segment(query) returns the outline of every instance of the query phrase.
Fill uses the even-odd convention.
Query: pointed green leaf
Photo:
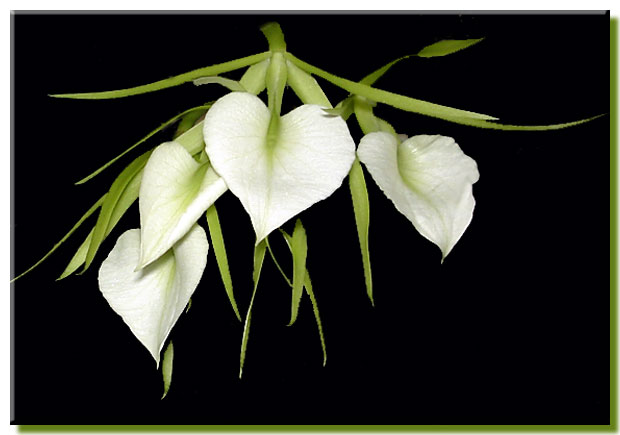
[[[266,59],[249,67],[240,80],[240,83],[247,92],[256,95],[260,94],[266,88],[266,73],[271,59]]]
[[[140,269],[154,261],[170,249],[177,241],[181,239],[200,217],[227,189],[226,184],[213,170],[208,163],[198,163],[183,146],[175,142],[168,142],[161,145],[154,150],[144,168],[143,180],[139,194],[139,203],[141,230],[141,260],[139,265]]]
[[[323,354],[323,366],[325,366],[327,358],[326,345],[323,329],[318,306],[311,282],[310,276],[308,271],[306,268],[304,283],[304,287],[312,302],[315,319],[317,326]],[[278,269],[291,288],[293,285],[279,264],[269,245],[267,244],[271,256]],[[292,254],[292,237],[283,230],[280,230],[291,252]]]
[[[103,262],[99,271],[98,278],[100,291],[115,312],[120,315],[132,332],[147,349],[159,365],[161,350],[172,328],[184,310],[200,280],[206,265],[209,245],[204,231],[199,225],[195,225],[175,246],[155,262],[144,268],[136,271],[140,253],[140,233],[138,229],[129,230],[121,235],[109,255]]]
[[[293,232],[291,243],[291,250],[293,258],[293,278],[292,295],[291,318],[289,325],[290,326],[294,323],[298,315],[299,306],[303,290],[306,269],[307,247],[307,238],[305,230],[300,220],[298,218]]]
[[[271,142],[266,139],[271,117],[270,111],[259,98],[247,93],[232,93],[223,97],[214,104],[205,117],[204,132],[206,151],[215,170],[224,180],[229,188],[240,201],[250,216],[256,235],[258,243],[271,232],[302,211],[331,195],[342,183],[349,171],[355,156],[355,144],[345,123],[341,118],[325,116],[322,109],[315,105],[303,105],[280,118],[279,133]]]
[[[241,317],[239,313],[233,291],[232,282],[226,251],[219,219],[215,204],[213,204],[206,210],[206,217],[212,245],[215,255],[222,280],[231,305],[239,321],[241,321]]]
[[[287,59],[306,72],[323,78],[353,94],[359,95],[376,102],[390,105],[399,109],[437,118],[450,120],[459,119],[474,119],[493,120],[497,118],[488,115],[462,110],[440,105],[374,88],[364,84],[355,82],[336,76],[302,61],[298,59],[290,53],[284,53]]]
[[[82,99],[108,99],[119,98],[147,93],[180,85],[198,78],[208,76],[213,76],[239,69],[257,63],[267,58],[272,54],[269,52],[264,52],[258,54],[194,70],[177,76],[152,83],[131,88],[109,91],[85,93],[53,94],[49,96],[57,98]]]
[[[115,209],[123,193],[137,174],[141,172],[153,151],[148,151],[137,158],[123,170],[114,182],[109,190],[101,207],[101,210],[91,238],[91,242],[85,259],[84,272],[88,269],[93,260],[95,255],[106,236],[106,232]]]
[[[314,104],[322,106],[326,108],[331,108],[332,106],[325,94],[315,79],[309,74],[297,67],[292,62],[286,61],[288,72],[287,83],[304,104]]]
[[[263,241],[255,246],[254,255],[254,260],[253,279],[254,285],[251,299],[246,316],[243,333],[240,357],[240,365],[239,378],[242,377],[250,329],[252,309],[262,268],[266,247],[266,243]]]
[[[234,80],[223,77],[217,76],[210,76],[208,77],[203,77],[193,80],[194,85],[198,86],[208,84],[218,84],[232,91],[236,91],[245,92],[246,90],[239,82]]]
[[[171,384],[173,368],[174,350],[173,343],[174,342],[170,341],[164,353],[162,364],[162,372],[164,387],[164,391],[161,400],[165,398],[169,390]]]
[[[208,105],[199,106],[189,109],[170,119],[141,139],[139,141],[111,160],[89,175],[75,183],[77,185],[82,184],[91,179],[103,171],[108,167],[138,146],[146,141],[157,133],[180,119],[183,119],[189,115],[195,113],[201,113],[209,108],[212,104],[206,104]],[[187,129],[185,131],[177,132],[179,134],[184,133]]]
[[[368,237],[369,225],[369,202],[367,189],[363,170],[358,159],[356,159],[349,174],[349,184],[352,200],[358,237],[362,256],[362,260],[366,286],[368,296],[373,306],[374,304],[371,267],[369,255]]]
[[[48,253],[47,253],[38,261],[32,266],[24,272],[12,279],[11,282],[13,282],[18,279],[22,277],[34,269],[39,265],[46,259],[80,227],[82,223],[100,207],[104,202],[106,198],[106,195],[103,195],[78,221],[60,241],[54,245]]]
[[[479,39],[453,40],[442,40],[425,47],[417,53],[417,56],[422,57],[432,57],[445,56],[462,50],[477,44],[485,38],[481,38]]]

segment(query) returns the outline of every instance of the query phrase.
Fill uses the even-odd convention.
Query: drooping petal
[[[436,135],[420,135],[412,137],[399,144],[396,138],[388,133],[379,132],[369,134],[363,137],[358,148],[358,155],[378,185],[399,211],[406,216],[423,236],[437,245],[445,258],[460,238],[471,221],[475,203],[472,192],[472,186],[479,178],[476,162],[464,154],[460,148],[452,138]]]
[[[204,230],[195,224],[190,231],[164,255],[151,264],[141,269],[136,270],[140,254],[140,230],[136,229],[129,230],[120,236],[116,244],[101,266],[99,273],[99,286],[103,295],[115,312],[121,316],[133,333],[148,350],[158,365],[162,347],[169,333],[183,311],[199,282],[205,267],[209,245]]]
[[[223,97],[215,103],[205,117],[204,132],[206,151],[217,173],[223,178],[230,189],[239,199],[250,216],[257,238],[257,244],[271,232],[302,211],[331,195],[342,183],[352,165],[355,155],[355,145],[345,122],[339,117],[328,116],[319,105],[303,105],[280,118],[279,133],[273,142],[268,143],[267,136],[271,113],[259,98],[251,94],[234,92]]]
[[[170,249],[172,245],[182,238],[197,220],[227,189],[226,183],[213,170],[208,163],[198,164],[185,148],[176,142],[169,142],[161,145],[155,150],[145,166],[139,196],[139,203],[141,226],[141,257],[139,267],[143,267],[154,261]]]

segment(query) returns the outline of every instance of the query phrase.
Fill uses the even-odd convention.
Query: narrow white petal
[[[140,253],[140,229],[129,230],[120,236],[111,252],[101,266],[99,273],[99,286],[103,295],[115,312],[121,316],[133,333],[149,351],[158,365],[161,350],[169,333],[183,311],[199,282],[205,267],[209,245],[204,230],[195,224],[190,231],[168,252],[147,267],[137,270]]]
[[[161,145],[153,152],[144,169],[139,196],[139,203],[142,241],[140,267],[150,264],[170,249],[172,245],[182,238],[197,220],[227,189],[226,183],[214,171],[208,164],[198,164],[185,148],[176,142],[169,142]]]
[[[460,238],[471,221],[475,203],[472,192],[472,184],[478,181],[479,175],[475,161],[464,154],[460,148],[452,138],[436,135],[420,135],[412,137],[399,144],[393,135],[386,133],[372,133],[363,137],[358,148],[358,155],[378,185],[399,211],[407,217],[421,234],[440,247],[444,259]]]
[[[207,153],[217,173],[223,178],[230,189],[239,199],[250,216],[257,238],[257,244],[271,232],[302,211],[331,195],[341,184],[350,169],[355,157],[355,145],[346,124],[341,118],[326,115],[319,105],[302,105],[281,118],[279,134],[273,146],[268,148],[266,139],[270,120],[270,111],[259,98],[251,94],[234,92],[220,99],[211,108],[205,117],[204,134]]]

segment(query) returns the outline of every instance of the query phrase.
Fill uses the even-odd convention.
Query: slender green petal
[[[266,38],[268,42],[270,50],[275,52],[286,51],[286,45],[283,33],[279,24],[275,22],[270,22],[263,25],[260,29]]]
[[[339,116],[345,121],[353,114],[354,108],[353,100],[353,96],[349,96],[337,104],[335,108],[331,109],[324,109],[324,113],[325,112],[330,115]]]
[[[417,53],[417,56],[422,57],[431,57],[446,56],[470,47],[482,41],[484,38],[478,39],[454,40],[442,40],[425,47]]]
[[[194,85],[218,84],[232,91],[238,91],[245,92],[246,90],[239,82],[234,80],[223,77],[217,76],[210,76],[208,77],[203,77],[193,80]]]
[[[141,253],[140,268],[150,264],[170,249],[176,242],[182,238],[198,219],[227,189],[223,179],[219,177],[207,163],[197,163],[186,149],[176,142],[169,142],[161,145],[154,150],[145,167],[139,194],[139,202],[141,229]]]
[[[557,130],[582,124],[606,115],[602,114],[591,117],[575,121],[565,123],[545,125],[532,125],[528,126],[522,125],[512,125],[502,124],[495,122],[491,122],[483,120],[467,119],[458,118],[458,119],[445,119],[451,122],[468,126],[477,127],[487,129],[510,131],[540,131]]]
[[[103,195],[78,221],[60,241],[53,246],[51,250],[47,253],[37,262],[27,270],[11,280],[13,282],[18,279],[22,277],[31,271],[39,265],[46,259],[80,227],[82,223],[100,207],[104,202],[106,195]]]
[[[218,214],[216,208],[215,203],[206,210],[206,217],[212,245],[215,255],[222,280],[231,305],[240,322],[241,318],[233,292],[232,282],[227,255]]]
[[[286,58],[300,68],[308,73],[321,77],[342,88],[354,94],[362,96],[379,103],[387,104],[400,109],[428,116],[449,120],[456,123],[455,119],[474,119],[493,120],[497,118],[491,116],[444,106],[374,88],[364,84],[355,82],[336,76],[302,61],[298,59],[289,53],[284,53]]]
[[[140,233],[138,229],[130,230],[121,235],[116,244],[101,266],[99,273],[99,286],[103,295],[115,312],[120,315],[132,332],[148,350],[159,366],[161,349],[172,328],[184,310],[199,282],[206,265],[209,244],[204,229],[195,225],[179,243],[158,260],[145,268],[136,271],[140,253]]]
[[[357,96],[353,98],[354,102],[354,111],[357,120],[364,134],[368,134],[372,132],[380,131],[381,128],[379,122],[378,118],[374,115],[373,111],[372,106],[366,99],[362,97]]]
[[[385,132],[395,135],[393,136],[397,136],[397,134],[393,126],[389,123],[383,119],[376,117],[379,127],[379,131]]]
[[[330,109],[332,106],[325,94],[315,79],[309,74],[297,67],[289,61],[286,61],[288,72],[287,83],[304,104],[316,104]]]
[[[164,386],[164,390],[163,394],[161,398],[163,400],[166,396],[169,390],[172,378],[173,367],[174,351],[173,343],[174,342],[170,341],[164,353],[162,364],[162,373]]]
[[[142,176],[142,170],[131,179],[121,194],[114,207],[104,234],[104,240],[111,232],[125,213],[138,197]],[[93,227],[86,239],[78,249],[76,253],[72,258],[69,264],[57,280],[63,279],[75,272],[78,268],[84,264],[90,245],[94,231]]]
[[[358,148],[358,155],[378,185],[399,211],[411,221],[420,234],[435,244],[442,250],[442,262],[462,235],[471,221],[475,203],[472,192],[472,185],[479,179],[476,162],[464,154],[451,137],[421,135],[412,137],[399,144],[393,135],[383,132],[369,134],[363,137]]]
[[[269,242],[269,238],[268,237],[264,239],[267,249],[274,263],[281,274],[287,283],[292,289],[293,286],[292,281],[290,280],[277,260]],[[290,245],[289,248],[290,250]]]
[[[281,107],[284,90],[287,82],[287,70],[286,61],[281,53],[274,53],[270,61],[266,74],[266,86],[268,94],[268,106],[272,113],[273,118],[279,116],[281,112]]]
[[[364,274],[368,297],[374,306],[371,266],[369,255],[369,244],[368,240],[369,224],[369,202],[367,189],[363,170],[358,159],[356,159],[349,174],[349,184],[352,200],[358,237],[361,251]]]
[[[303,287],[305,279],[307,251],[307,238],[305,230],[300,220],[298,219],[295,226],[291,242],[291,250],[293,258],[293,280],[292,293],[291,316],[290,326],[294,323],[297,318],[301,299],[303,292]]]
[[[83,271],[87,270],[92,262],[101,244],[105,240],[106,232],[115,209],[124,191],[137,174],[141,172],[152,152],[148,151],[136,159],[121,172],[110,188],[101,207],[101,210],[97,220],[86,257]]]
[[[269,52],[264,52],[258,54],[194,70],[177,76],[152,83],[131,88],[109,91],[85,93],[74,93],[49,95],[52,97],[58,98],[81,99],[109,99],[118,98],[147,93],[180,85],[198,78],[208,76],[213,76],[239,69],[257,63],[267,58],[272,54]]]
[[[170,119],[141,139],[139,141],[111,160],[89,175],[75,183],[77,185],[82,184],[91,179],[100,173],[118,160],[126,154],[165,128],[179,120],[186,117],[190,114],[205,111],[210,107],[210,103],[206,105],[199,106],[189,109]],[[178,134],[185,133],[183,131]]]
[[[403,60],[407,59],[411,57],[415,57],[417,55],[407,55],[396,59],[383,66],[364,77],[360,82],[361,83],[366,85],[371,86],[386,73],[396,64]]]
[[[355,144],[344,121],[338,117],[325,116],[322,109],[315,105],[304,105],[281,117],[279,133],[274,144],[268,145],[266,138],[270,120],[270,112],[258,97],[245,93],[231,93],[216,102],[205,117],[204,132],[207,153],[214,168],[241,202],[251,219],[259,243],[272,231],[315,203],[330,196],[342,183],[348,172],[355,157]]]
[[[57,280],[61,280],[71,275],[80,267],[84,264],[86,257],[91,241],[94,230],[94,227],[89,233],[83,243],[81,244],[76,252],[65,269]]]
[[[254,284],[252,296],[246,316],[243,333],[240,357],[240,365],[239,378],[242,377],[250,329],[252,309],[255,298],[264,258],[266,247],[266,243],[263,241],[255,246],[254,255],[254,261],[253,280]]]
[[[327,359],[326,344],[321,320],[317,301],[313,289],[309,273],[306,268],[304,283],[304,287],[312,302],[315,319],[317,326],[323,354],[323,366],[325,366]],[[269,245],[268,246],[272,259],[288,284],[292,287],[293,285],[280,266],[273,253]],[[280,230],[288,246],[292,254],[292,237],[283,230]]]
[[[256,95],[260,94],[266,88],[266,73],[271,59],[266,59],[249,67],[240,80],[240,83],[247,92]]]

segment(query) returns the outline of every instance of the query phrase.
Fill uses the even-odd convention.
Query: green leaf
[[[293,258],[293,277],[292,294],[291,317],[290,326],[294,323],[298,315],[299,306],[302,295],[306,269],[307,249],[307,238],[305,230],[300,220],[297,218],[291,241],[291,250]]]
[[[219,219],[215,204],[214,204],[206,210],[206,216],[211,242],[215,255],[222,280],[231,305],[239,321],[241,321],[241,317],[238,310],[233,291],[232,282],[226,251]]]
[[[325,94],[315,79],[309,74],[297,67],[292,62],[286,61],[288,72],[287,83],[304,104],[316,104],[324,107],[331,108],[332,106]]]
[[[78,221],[60,241],[53,246],[51,250],[47,253],[37,262],[27,270],[11,280],[13,282],[18,279],[22,277],[34,269],[39,265],[46,259],[80,227],[82,223],[100,207],[104,202],[106,198],[106,195],[103,195]]]
[[[309,273],[306,268],[304,283],[304,287],[311,300],[321,343],[323,354],[323,366],[325,366],[327,358],[326,345],[322,324],[317,301],[313,290]],[[293,285],[279,264],[269,244],[267,245],[271,256],[278,269],[291,288]],[[292,245],[292,237],[283,230],[281,228],[281,232],[292,254],[291,243]]]
[[[90,245],[86,257],[83,272],[87,270],[92,262],[96,253],[104,239],[115,209],[123,193],[132,180],[144,167],[152,151],[148,151],[136,159],[129,165],[121,173],[114,182],[111,187],[103,202],[99,216],[93,232]]]
[[[53,94],[49,96],[57,98],[82,99],[108,99],[119,98],[142,94],[177,86],[201,77],[209,76],[213,76],[239,69],[257,63],[267,58],[271,55],[270,51],[261,53],[214,65],[202,68],[152,83],[131,88],[110,91],[83,93]]]
[[[336,76],[302,61],[298,59],[290,53],[284,53],[286,58],[300,68],[308,73],[321,77],[353,94],[360,95],[376,102],[390,105],[399,109],[437,118],[451,120],[452,122],[455,118],[462,119],[475,119],[492,120],[497,118],[491,116],[444,106],[378,89],[364,84],[355,82]]]
[[[270,59],[266,59],[249,67],[241,78],[240,83],[248,92],[258,96],[266,87],[266,75],[267,69],[270,63]]]
[[[369,202],[367,189],[363,170],[357,157],[349,174],[349,184],[353,205],[357,231],[362,257],[365,280],[368,296],[373,306],[374,304],[371,267],[370,263],[368,242],[369,220]]]
[[[266,243],[263,241],[255,246],[254,255],[254,265],[253,278],[254,286],[251,300],[246,316],[242,340],[240,359],[240,367],[239,378],[242,378],[243,369],[249,336],[251,317],[251,313],[256,293],[264,259],[266,247]]]
[[[239,82],[234,80],[218,76],[211,76],[207,77],[203,77],[193,80],[194,85],[198,86],[208,84],[218,84],[232,91],[246,92],[246,90]]]
[[[208,105],[199,106],[189,109],[179,114],[165,122],[133,145],[111,160],[89,175],[75,183],[76,185],[80,185],[93,178],[115,162],[138,146],[146,141],[157,133],[180,119],[185,119],[188,115],[196,113],[201,113],[209,108],[212,104],[206,104]],[[184,130],[180,133],[177,129],[177,134],[181,134],[185,132]],[[195,119],[198,119],[201,115],[200,115]],[[190,125],[186,130],[189,129]]]
[[[173,365],[174,351],[173,343],[174,342],[170,341],[164,353],[162,364],[162,371],[164,387],[164,392],[161,398],[162,401],[166,396],[169,390],[172,378]]]
[[[417,53],[417,56],[422,57],[432,57],[445,56],[462,50],[477,44],[485,38],[481,38],[479,39],[453,40],[442,40],[425,47]]]

